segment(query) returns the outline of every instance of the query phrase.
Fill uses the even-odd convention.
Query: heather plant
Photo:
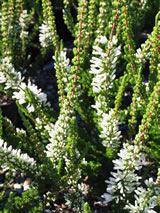
[[[65,205],[74,212],[93,212],[93,206],[90,198],[99,196],[99,203],[108,205],[111,212],[149,212],[159,212],[160,194],[159,151],[160,129],[159,123],[160,87],[160,58],[159,54],[160,42],[160,6],[157,0],[115,0],[111,1],[99,0],[63,0],[63,19],[74,41],[73,56],[69,58],[67,50],[57,31],[54,3],[49,0],[36,1],[32,4],[28,1],[12,0],[3,0],[1,4],[1,27],[0,90],[12,98],[16,105],[23,124],[21,129],[16,127],[12,121],[3,116],[2,109],[0,111],[0,167],[4,169],[9,168],[9,173],[0,192],[0,210],[7,212],[13,211],[26,212],[42,212],[46,209],[52,209],[60,192],[63,192]],[[56,72],[59,100],[59,111],[53,108],[49,102],[45,93],[32,82],[30,74],[30,66],[34,71],[41,57],[47,57],[47,53],[52,53],[52,58]],[[32,181],[31,186],[23,192],[21,197],[11,192],[7,197],[8,184],[14,171],[22,172],[24,176],[30,177]],[[30,49],[35,35],[38,35],[39,56],[34,60]],[[146,29],[147,17],[152,15],[153,6],[157,6],[153,16],[154,22]],[[140,44],[140,36],[144,30],[148,30],[145,41]],[[36,21],[34,28],[31,24]],[[73,11],[78,16],[73,16]],[[40,9],[38,14],[36,8]]]

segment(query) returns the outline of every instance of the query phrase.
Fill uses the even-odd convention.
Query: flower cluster
[[[50,143],[46,146],[47,151],[46,149],[47,158],[48,156],[54,164],[53,164],[56,168],[58,165],[54,162],[56,162],[62,157],[65,155],[65,149],[67,136],[68,124],[69,119],[69,115],[67,110],[63,110],[65,111],[62,111],[57,120],[54,126],[54,128],[49,128],[49,130],[47,126],[44,128],[47,128],[50,138],[49,139]],[[56,148],[59,147],[59,149]]]
[[[113,80],[115,79],[115,75],[116,69],[115,71],[116,66],[116,62],[120,53],[120,47],[115,48],[111,50],[110,55],[110,57],[108,57],[108,55],[103,49],[98,46],[93,46],[93,56],[90,62],[91,62],[91,68],[90,73],[95,75],[92,82],[93,90],[95,93],[99,93],[107,87],[109,89],[111,89],[113,85]],[[115,36],[111,42],[110,41],[108,42],[106,38],[101,36],[101,37],[97,39],[97,42],[101,43],[104,45],[106,45],[107,43],[108,48],[113,48],[111,47],[117,44],[117,42]],[[106,66],[110,66],[111,71],[110,72],[107,70]]]
[[[105,21],[106,23],[109,14],[108,13],[107,2],[105,1],[100,1],[100,9],[99,7],[100,12],[99,14],[98,21],[99,23],[98,28],[96,32],[98,36],[103,36],[104,34],[105,29],[104,25],[105,27]]]
[[[12,146],[7,147],[7,143],[0,139],[0,154],[1,158],[0,163],[2,166],[2,163],[8,165],[13,164],[11,165],[16,165],[20,168],[21,168],[23,172],[27,173],[27,172],[29,169],[32,174],[34,174],[36,170],[37,173],[37,168],[36,163],[34,159],[29,157],[27,154],[22,154],[20,150],[13,149]]]
[[[147,0],[141,0],[142,8],[144,11],[145,9],[147,4]]]
[[[107,113],[109,107],[108,105],[107,107],[105,95],[106,97],[106,90],[111,90],[113,86],[113,83],[115,79],[116,75],[115,76],[116,70],[116,63],[121,52],[120,51],[120,46],[119,46],[115,48],[112,47],[117,45],[117,40],[114,35],[112,40],[110,41],[109,42],[105,36],[101,36],[95,41],[100,45],[96,46],[93,46],[93,53],[92,51],[93,56],[90,62],[91,62],[91,68],[90,73],[94,75],[92,83],[93,92],[95,93],[95,105],[91,106],[97,110],[97,113],[98,121],[100,128],[100,138],[102,138],[102,144],[106,147],[110,148],[113,151],[117,150],[120,144],[121,133],[119,130],[119,123],[118,119],[115,115],[115,113],[113,109],[112,109]],[[104,51],[100,46],[106,45],[108,49],[112,49],[109,53]]]
[[[127,203],[126,207],[125,205],[125,209],[129,210],[130,213],[145,213],[143,212],[150,213],[156,213],[156,211],[154,211],[154,207],[158,206],[158,201],[160,192],[160,188],[158,184],[155,182],[154,182],[153,178],[149,178],[148,180],[145,180],[145,188],[140,186],[135,191],[135,201],[134,205],[130,203]]]
[[[66,205],[71,208],[76,212],[83,212],[83,206],[85,202],[85,197],[88,193],[88,186],[86,184],[82,183],[80,184],[79,184],[75,187],[76,186],[72,186],[67,193],[65,193],[64,197],[66,201]]]
[[[58,59],[57,61],[56,56],[53,56],[54,62],[55,60],[55,65],[54,65],[56,72],[57,78],[59,78],[60,77],[58,72],[59,72],[60,69],[63,74],[63,75],[61,79],[59,79],[59,84],[60,88],[59,89],[61,92],[63,87],[66,93],[67,91],[68,93],[68,88],[66,87],[68,87],[70,72],[71,67],[70,63],[70,59],[68,58],[67,57],[67,51],[64,47],[63,49],[60,53],[58,57]],[[62,85],[64,86],[61,86]]]
[[[46,21],[44,21],[44,22],[39,28],[40,34],[39,32],[39,37],[40,45],[44,48],[50,47],[52,44],[53,35],[51,30],[50,29],[49,25],[46,23]]]
[[[19,101],[20,104],[28,103],[26,93],[26,88],[30,90],[28,91],[31,91],[36,99],[41,105],[43,103],[49,105],[51,104],[47,103],[47,95],[44,93],[43,93],[41,89],[38,89],[38,87],[30,82],[30,80],[27,85],[24,81],[24,76],[23,78],[21,72],[17,72],[10,61],[10,57],[6,57],[2,59],[2,63],[1,68],[2,72],[0,74],[1,79],[0,80],[1,83],[4,83],[4,90],[6,91],[10,89],[12,89],[13,94],[13,98]],[[32,104],[28,104],[28,108],[29,112],[33,112],[34,111],[34,107]]]
[[[109,149],[113,150],[117,149],[120,145],[121,133],[119,130],[119,123],[118,119],[114,116],[115,114],[114,110],[112,108],[107,115],[107,113],[103,113],[103,117],[100,123],[100,125],[102,129],[100,136],[101,139],[102,137],[102,144],[106,147],[111,148]]]
[[[21,82],[22,83],[24,79],[22,76],[21,72],[15,71],[15,69],[11,62],[11,57],[7,56],[6,57],[1,59],[1,67],[0,78],[0,82],[5,84],[4,86],[4,90],[7,90],[11,88],[14,89],[20,86]]]
[[[28,37],[28,31],[25,30],[27,29],[29,24],[28,21],[29,20],[28,17],[27,10],[23,10],[21,14],[20,13],[19,22],[20,27],[21,25],[21,30],[20,37],[22,40]]]
[[[47,95],[46,94],[42,92],[42,90],[37,88],[37,86],[33,84],[32,85],[30,81],[29,81],[27,85],[25,83],[21,83],[19,87],[20,89],[17,91],[13,92],[13,98],[19,101],[20,105],[21,104],[27,103],[27,97],[25,91],[26,88],[28,88],[33,94],[39,103],[39,104],[46,103],[47,99]],[[33,104],[29,104],[28,106],[27,104],[27,108],[29,112],[33,112],[35,109],[34,110],[34,106]]]
[[[149,52],[147,55],[146,54],[144,58],[143,52],[144,53],[141,48],[139,48],[135,51],[137,51],[135,54],[137,61],[137,63],[142,64],[140,63],[145,63],[146,62],[145,58],[149,59],[147,58],[149,58]]]
[[[105,182],[108,183],[107,189],[107,193],[104,193],[102,197],[104,198],[104,203],[107,203],[113,200],[117,203],[121,201],[129,202],[128,201],[128,195],[132,193],[136,188],[136,187],[140,185],[140,181],[138,181],[142,178],[136,174],[136,171],[139,171],[142,167],[142,163],[144,160],[144,154],[139,152],[138,146],[131,145],[127,143],[123,144],[123,150],[122,148],[118,154],[119,158],[120,159],[113,160],[114,166],[114,170],[116,170],[116,172],[111,172],[111,173],[113,177],[111,177]]]
[[[50,209],[56,201],[57,195],[63,190],[67,206],[75,212],[91,212],[87,201],[88,191],[97,190],[101,183],[94,183],[95,178],[100,177],[106,179],[107,187],[106,191],[102,196],[104,200],[102,204],[111,202],[111,209],[120,208],[119,212],[150,212],[154,213],[159,201],[159,176],[156,182],[151,178],[147,179],[150,171],[150,163],[146,165],[146,161],[152,161],[154,173],[159,163],[159,129],[160,111],[159,106],[160,98],[160,66],[159,62],[160,36],[160,11],[156,16],[155,25],[152,32],[145,37],[146,41],[140,46],[140,33],[143,28],[141,21],[146,28],[145,20],[156,1],[134,0],[135,1],[119,0],[108,1],[102,0],[80,0],[76,1],[62,0],[64,7],[63,14],[64,22],[72,35],[74,47],[72,57],[68,59],[66,46],[59,36],[57,27],[61,27],[56,22],[59,17],[55,17],[56,4],[62,4],[56,0],[54,5],[51,0],[34,1],[30,4],[20,0],[3,1],[0,11],[1,29],[2,40],[0,44],[1,49],[0,68],[0,92],[9,96],[17,107],[22,123],[23,129],[17,128],[17,124],[13,124],[3,116],[3,109],[0,108],[0,165],[7,165],[10,170],[17,169],[28,175],[34,176],[34,180],[39,193],[45,198],[42,202],[43,207],[49,204]],[[47,99],[47,95],[36,85],[32,83],[32,77],[29,73],[36,71],[38,65],[40,69],[42,64],[50,54],[51,49],[53,57],[58,89],[52,93],[58,92],[59,98],[59,110],[53,109]],[[109,174],[111,168],[113,164],[113,171],[110,178],[104,177],[104,167]],[[38,32],[40,45],[35,43]],[[149,156],[151,149],[156,150]],[[32,53],[36,48],[36,57]],[[73,14],[78,16],[73,18]],[[7,200],[5,195],[3,200]],[[33,27],[32,23],[36,23]]]

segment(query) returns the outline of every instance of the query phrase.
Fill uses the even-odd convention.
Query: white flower
[[[107,42],[107,38],[104,36],[100,36],[99,39],[98,37],[96,41],[100,43],[105,44]]]
[[[69,116],[68,111],[63,109],[63,110],[62,114],[61,112],[53,128],[51,128],[47,126],[45,126],[45,129],[47,129],[50,137],[49,139],[50,143],[46,146],[46,151],[47,157],[49,157],[56,167],[57,165],[58,159],[65,155],[65,149],[64,149],[66,144],[67,138],[67,131],[69,127],[68,121],[70,117]]]
[[[28,85],[28,89],[32,91],[34,95],[38,98],[38,100],[40,103],[48,101],[47,100],[47,95],[44,93],[43,93],[41,89],[37,89],[39,88],[34,84],[32,84],[29,80],[27,87]]]
[[[139,180],[142,179],[134,172],[142,167],[142,163],[144,156],[141,152],[140,154],[136,145],[130,145],[127,143],[123,145],[123,149],[121,149],[119,154],[120,158],[113,161],[114,165],[114,170],[118,170],[115,172],[111,172],[112,177],[109,178],[109,180],[105,181],[108,185],[106,191],[107,189],[107,195],[103,194],[104,202],[105,203],[107,203],[114,199],[117,204],[121,199],[125,201],[126,197],[127,196],[132,193],[133,193],[136,188],[140,184]]]
[[[29,15],[27,14],[27,10],[23,10],[21,14],[20,13],[19,22],[20,27],[21,25],[21,30],[20,37],[21,39],[29,37],[28,36],[28,32],[25,30],[27,29],[29,24],[28,19]]]
[[[148,92],[150,90],[149,86],[150,82],[149,81],[147,82],[142,82],[142,83],[145,87],[146,92]]]
[[[2,72],[0,72],[0,83],[5,83],[6,81],[6,77],[4,73]]]
[[[28,104],[27,107],[28,112],[34,112],[35,111],[34,106],[33,104]]]
[[[27,12],[27,10],[23,10],[21,14],[20,12],[19,22],[20,26],[25,29],[26,27],[27,29],[28,23],[28,16],[29,16]]]
[[[26,103],[26,98],[24,90],[21,90],[17,92],[13,92],[13,96],[12,97],[17,100],[18,100],[20,104],[22,104]]]
[[[86,191],[86,189],[88,193],[88,189],[86,188],[85,184],[81,183],[82,184],[78,184],[78,187],[75,185],[70,188],[68,192],[64,194],[64,197],[66,201],[66,205],[71,208],[76,212],[83,212],[83,207],[85,198],[85,194],[88,194],[85,192],[84,194],[84,191]]]
[[[99,118],[100,122],[103,116],[104,111],[106,111],[108,107],[107,108],[107,104],[104,96],[100,94],[96,97],[95,105],[90,105],[97,110],[97,116],[99,116],[100,120]]]
[[[43,24],[39,27],[40,32],[39,35],[39,39],[41,46],[45,48],[51,46],[52,44],[53,34],[51,30],[50,29],[49,24],[47,24],[44,20]]]
[[[91,66],[90,73],[95,75],[94,76],[92,82],[93,91],[96,93],[100,93],[100,92],[105,90],[106,88],[111,89],[113,85],[113,82],[116,76],[115,74],[116,70],[116,62],[121,52],[120,51],[120,47],[112,48],[110,48],[117,44],[117,40],[114,35],[112,41],[108,41],[106,37],[101,37],[101,40],[98,39],[97,41],[99,42],[102,40],[106,42],[109,49],[111,49],[110,54],[106,54],[106,49],[103,49],[97,45],[95,46],[93,46],[93,51],[92,53],[93,55],[90,61],[91,62]],[[107,71],[106,69],[107,66]]]
[[[54,62],[55,60],[54,66],[56,70],[56,75],[59,71],[60,68],[62,73],[63,71],[63,78],[61,80],[65,88],[66,93],[68,91],[69,77],[71,75],[70,72],[71,67],[69,58],[67,58],[67,50],[64,48],[60,53],[59,57],[58,55],[58,61],[55,56],[53,56]]]
[[[112,44],[115,45],[116,45],[118,41],[115,35],[114,37],[113,35],[112,40]]]
[[[104,198],[106,203],[108,203],[113,200],[113,198],[111,194],[105,193],[102,195],[102,198]]]
[[[119,122],[117,118],[117,117],[114,116],[115,112],[111,109],[108,114],[104,113],[102,114],[102,118],[100,122],[100,125],[102,130],[100,135],[100,139],[101,138],[103,139],[102,144],[107,147],[111,148],[111,150],[117,149],[118,148],[120,144],[121,132],[119,130]]]
[[[21,134],[25,134],[26,136],[26,131],[22,129],[16,128],[16,132]]]
[[[22,31],[20,35],[21,40],[23,38],[27,38],[28,36],[28,32],[26,31]]]
[[[88,193],[89,188],[87,184],[81,183],[82,184],[78,184],[78,190],[82,192],[82,194],[87,195]]]
[[[28,85],[26,83],[22,82],[20,84],[17,88],[16,85],[15,81],[14,84],[15,86],[13,88],[17,89],[13,92],[13,96],[12,97],[17,100],[18,100],[20,104],[23,104],[28,103],[28,97],[26,93],[26,88],[28,88],[33,94],[35,98],[35,100],[37,100],[39,104],[45,103],[46,104],[47,99],[47,95],[45,93],[44,94],[40,88],[39,90],[37,86],[33,84],[32,84],[29,80]],[[33,104],[29,104],[25,107],[27,108],[29,112],[33,112],[35,109],[34,110],[34,106]]]
[[[13,89],[18,87],[24,79],[21,74],[21,72],[19,72],[15,71],[15,70],[11,62],[11,58],[9,57],[4,57],[6,58],[2,58],[1,61],[2,65],[1,65],[0,82],[1,83],[5,83],[5,85],[4,89],[7,90],[10,88],[12,88]],[[11,75],[12,77],[12,78],[10,77]]]
[[[158,200],[160,192],[160,187],[158,186],[157,186],[156,182],[153,181],[153,178],[149,178],[149,180],[145,180],[145,183],[147,188],[139,187],[135,190],[135,201],[134,205],[130,203],[128,203],[125,207],[125,209],[128,209],[130,213],[155,213],[157,212],[153,210],[154,208],[154,207],[158,206],[157,200]]]
[[[103,52],[102,48],[101,48],[98,46],[93,46],[93,50],[92,54],[95,55],[99,55],[103,57],[106,56],[106,53]]]
[[[7,164],[5,165],[8,165],[13,162],[16,164],[21,165],[21,169],[25,171],[27,170],[25,169],[29,169],[34,173],[37,169],[36,163],[33,158],[31,158],[26,154],[21,154],[21,150],[13,149],[12,146],[7,147],[7,143],[5,142],[1,139],[0,140],[0,154],[1,158],[0,159],[0,164],[2,160]]]
[[[141,0],[142,7],[143,11],[145,9],[147,4],[147,0]]]

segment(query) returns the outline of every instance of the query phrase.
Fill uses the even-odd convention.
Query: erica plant
[[[97,0],[64,0],[62,11],[63,20],[72,38],[72,53],[69,58],[68,50],[65,43],[58,33],[60,27],[57,23],[55,3],[49,0],[36,1],[32,4],[27,1],[2,0],[1,5],[0,24],[1,36],[0,51],[1,55],[0,62],[0,92],[9,96],[16,105],[21,121],[21,129],[17,128],[16,124],[3,116],[3,107],[0,111],[0,170],[9,170],[9,174],[0,190],[0,211],[11,212],[14,208],[18,212],[43,212],[47,209],[55,210],[59,196],[63,194],[63,202],[70,211],[87,213],[96,212],[95,202],[102,207],[107,204],[108,211],[117,213],[122,212],[144,212],[149,213],[159,212],[160,186],[159,162],[160,118],[160,57],[159,53],[160,45],[160,4],[155,0],[115,0],[111,1]],[[55,70],[59,110],[54,109],[49,101],[46,93],[33,82],[31,73],[36,71],[37,66],[41,67],[41,60],[47,59],[50,54],[54,65],[51,72]],[[9,184],[15,170],[32,179],[32,184],[23,190],[20,197],[13,190],[8,194]],[[147,29],[148,16],[151,16],[151,23]],[[37,50],[37,56],[33,54],[32,48]],[[145,35],[145,40],[141,43],[141,36]],[[156,6],[156,15],[153,11],[152,6]]]

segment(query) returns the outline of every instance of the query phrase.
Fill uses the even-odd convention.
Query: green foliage
[[[0,138],[2,138],[3,134],[3,127],[2,129],[3,123],[3,119],[2,110],[0,106]]]
[[[3,0],[0,4],[1,19],[0,28],[1,33],[0,52],[0,90],[11,96],[16,103],[22,123],[22,129],[18,129],[7,119],[3,117],[3,109],[0,107],[0,166],[5,165],[10,169],[0,194],[1,212],[42,212],[48,204],[52,207],[60,192],[64,192],[64,198],[68,206],[73,208],[75,212],[91,213],[92,207],[87,196],[97,197],[104,193],[105,182],[112,169],[117,170],[118,174],[114,171],[111,181],[107,181],[110,185],[104,199],[108,204],[112,199],[111,212],[127,212],[126,205],[133,204],[128,207],[133,208],[137,196],[138,184],[126,192],[130,186],[125,186],[132,178],[128,178],[127,183],[123,182],[131,170],[135,175],[133,170],[143,178],[139,184],[142,186],[146,184],[147,192],[157,196],[154,189],[158,190],[156,181],[148,186],[145,181],[151,171],[150,165],[153,165],[154,174],[160,166],[160,132],[160,112],[159,108],[160,102],[160,57],[159,53],[160,45],[160,1],[152,0],[143,1],[139,0],[77,0],[52,1],[48,0],[23,1]],[[29,80],[37,69],[41,69],[53,54],[54,66],[56,73],[60,111],[54,111],[47,101],[47,95]],[[22,171],[33,177],[35,189],[26,190],[20,197],[11,192],[7,198],[6,194],[7,184],[11,180],[13,170]],[[63,7],[63,16],[64,22],[72,36],[74,46],[72,52],[73,57],[68,58],[68,54],[65,45],[59,34],[58,18],[55,14],[58,7]],[[142,165],[138,166],[132,165],[137,156],[142,153],[149,162],[149,166]],[[130,153],[131,163],[126,156],[124,166],[122,161],[125,144],[132,148]],[[141,34],[148,32],[145,43],[140,44]],[[124,171],[121,179],[120,172],[123,167]],[[156,205],[159,205],[159,197],[157,197]],[[117,185],[111,191],[112,184]],[[145,205],[150,205],[150,201]],[[148,70],[146,75],[146,66]]]
[[[158,123],[155,122],[151,128],[150,129],[148,134],[150,135],[148,143],[150,144],[148,145],[150,146],[146,147],[148,155],[148,157],[151,161],[155,162],[155,163],[159,168],[160,160],[160,155],[159,157],[160,149],[160,143],[159,145],[160,133],[159,128],[160,128]]]
[[[14,196],[16,195],[12,192],[10,192],[10,193],[4,208],[3,211],[3,212],[8,213],[14,212],[12,213],[21,212],[23,213],[28,212],[42,212],[42,204],[38,199],[37,191],[35,189],[31,189],[24,192],[23,192],[21,197],[19,196]]]
[[[83,205],[84,213],[91,213],[92,212],[90,207],[88,203],[87,202]]]

